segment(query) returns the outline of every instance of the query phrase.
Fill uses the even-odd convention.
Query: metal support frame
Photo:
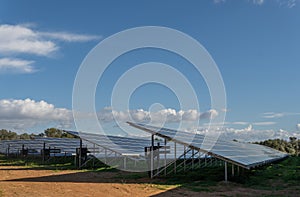
[[[150,152],[151,150],[150,155],[150,177],[153,178],[153,175],[154,171],[153,173],[154,167],[154,135],[151,135],[151,147]]]
[[[167,141],[168,140],[164,139],[164,166],[168,165],[167,164],[167,160],[166,153],[167,155],[166,151],[166,147]],[[167,173],[167,169],[165,168],[164,168],[164,175],[165,177]]]
[[[229,181],[228,180],[227,167],[227,163],[226,160],[224,164],[225,168],[225,173],[224,171],[225,175],[225,182]]]

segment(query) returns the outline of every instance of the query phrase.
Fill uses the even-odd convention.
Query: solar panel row
[[[218,139],[208,138],[203,135],[196,134],[164,128],[160,128],[153,126],[142,124],[128,123],[132,126],[152,134],[188,147],[208,154],[217,158],[234,163],[245,168],[250,168],[262,164],[274,161],[288,156],[288,154],[263,146],[254,144],[229,141]],[[151,140],[144,138],[110,136],[95,134],[81,132],[65,131],[73,135],[79,137],[84,141],[83,146],[88,148],[99,157],[104,156],[100,149],[110,150],[121,155],[132,155],[144,157],[144,148],[151,146]],[[31,140],[6,140],[0,141],[0,153],[6,153],[9,147],[10,154],[19,152],[22,148],[34,149],[40,152],[45,143],[46,147],[61,149],[61,153],[76,153],[76,149],[80,146],[80,139],[64,138],[38,138]],[[177,147],[175,155],[181,155],[184,151],[183,146]],[[170,147],[170,153],[175,153],[175,145],[168,143]],[[168,156],[168,158],[174,158],[174,154]],[[164,141],[160,141],[160,144],[163,145]],[[155,141],[156,145],[159,141]],[[211,146],[207,146],[208,143]]]
[[[137,124],[129,122],[130,125],[150,133],[167,139],[200,151],[206,152],[211,155],[220,159],[228,161],[236,164],[248,169],[255,166],[281,159],[289,155],[271,148],[260,145],[255,144],[230,141],[219,139],[206,138],[202,135],[186,132],[171,129],[163,128],[137,123]],[[209,146],[204,145],[208,143],[214,143]]]
[[[19,153],[20,149],[21,151],[24,146],[24,149],[29,149],[36,150],[38,154],[44,146],[44,142],[46,148],[55,148],[60,149],[62,153],[72,153],[70,154],[76,153],[76,148],[78,148],[80,144],[80,140],[79,139],[67,138],[52,138],[46,137],[48,138],[39,138],[28,140],[4,140],[0,141],[0,153],[7,153],[8,150],[10,154],[11,153]]]

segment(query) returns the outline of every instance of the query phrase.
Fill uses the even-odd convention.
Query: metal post
[[[124,170],[126,170],[126,155],[124,158]],[[152,178],[152,177],[151,176],[151,178]]]
[[[177,164],[176,163],[177,161],[176,150],[177,152],[176,147],[176,142],[174,142],[174,155],[175,157],[174,170],[175,175],[176,173]]]
[[[9,156],[10,150],[10,144],[8,144],[7,153],[7,158]]]
[[[96,154],[96,151],[95,144],[93,144],[93,153],[95,157]],[[93,168],[95,168],[95,158],[94,156],[93,158]]]
[[[167,142],[165,138],[164,140],[164,152],[165,150],[164,157],[164,176],[166,176],[166,169],[167,171],[166,167],[167,163],[166,158],[166,146]]]
[[[107,164],[107,149],[105,149],[105,164]]]
[[[44,163],[46,159],[45,156],[46,143],[44,141],[43,146],[43,153],[42,158],[43,156],[42,160],[43,158],[43,163]],[[22,146],[22,148],[23,148],[23,147]]]
[[[186,170],[186,146],[184,146],[184,173]]]
[[[80,137],[80,142],[79,155],[78,168],[81,168],[82,158],[82,153],[81,155],[82,151],[82,140]]]
[[[161,168],[160,167],[160,157],[159,150],[160,152],[159,146],[160,148],[160,143],[159,142],[157,143],[158,149],[156,150],[157,160],[157,169]]]
[[[227,162],[225,160],[225,182],[229,181],[228,180],[227,171]]]
[[[150,160],[151,164],[150,167],[151,178],[153,178],[154,163],[154,136],[152,133],[151,138],[151,154],[150,158],[151,156],[151,162]]]
[[[192,169],[194,169],[194,149],[192,149]]]
[[[200,169],[201,167],[201,154],[199,150],[199,157],[198,158],[199,162],[198,160],[199,166]]]

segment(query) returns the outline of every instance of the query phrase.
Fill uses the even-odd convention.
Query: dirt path
[[[152,184],[150,179],[122,179],[119,172],[91,172],[68,170],[58,171],[39,169],[33,169],[17,166],[13,167],[9,166],[0,166],[0,197],[13,197],[18,196],[27,197],[62,197],[75,197],[102,196],[109,197],[128,196],[132,197],[139,196],[153,196],[157,197],[172,196],[186,196],[190,197],[197,196],[258,196],[274,194],[281,195],[285,195],[284,191],[277,193],[273,193],[269,191],[257,190],[242,187],[238,185],[230,183],[229,184],[221,183],[217,186],[213,188],[213,191],[207,192],[203,191],[195,192],[180,187],[172,186],[168,187]],[[297,192],[292,191],[289,196],[297,196]]]
[[[6,167],[0,166],[0,196],[8,197],[15,196],[29,196],[33,197],[48,196],[73,196],[71,197],[81,196],[149,196],[161,193],[163,191],[154,187],[150,184],[143,184],[131,183],[127,184],[121,183],[114,183],[111,179],[114,173],[108,173],[106,172],[102,173],[65,171],[56,172],[51,170],[41,170],[27,169],[20,167]]]

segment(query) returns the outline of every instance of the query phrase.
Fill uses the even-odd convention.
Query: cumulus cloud
[[[98,117],[100,121],[105,122],[111,122],[114,120],[123,121],[123,122],[131,120],[138,122],[150,122],[154,123],[159,122],[163,122],[168,123],[184,121],[195,121],[207,119],[211,119],[215,118],[218,114],[217,110],[212,109],[203,113],[201,113],[196,110],[185,110],[187,111],[181,110],[177,111],[174,109],[165,109],[154,112],[152,112],[146,111],[142,109],[122,111],[113,110],[112,108],[108,107],[102,110],[98,113]]]
[[[63,108],[57,108],[52,104],[50,104],[44,101],[35,101],[30,99],[20,100],[4,99],[0,101],[0,124],[2,128],[11,129],[16,131],[29,129],[35,126],[39,125],[43,125],[54,124],[58,127],[66,127],[70,126],[72,118],[72,113],[70,110]]]
[[[296,127],[299,132],[300,130],[300,124],[297,124]]]
[[[208,111],[203,113],[200,115],[200,119],[214,119],[217,115],[218,117],[218,112],[216,110],[212,109]]]
[[[196,129],[194,128],[190,128],[186,129],[186,131],[200,134],[205,135],[209,132],[212,134],[216,131],[216,134],[222,133],[221,134],[220,138],[224,139],[231,140],[235,139],[239,141],[252,142],[257,141],[261,141],[269,139],[276,139],[276,138],[289,140],[289,137],[295,137],[300,138],[300,133],[295,131],[296,132],[292,132],[285,130],[281,129],[277,130],[269,129],[255,129],[251,124],[245,128],[239,129],[228,127],[215,130],[217,131],[208,130],[208,128],[200,128]]]
[[[31,65],[35,62],[34,61],[30,61],[21,59],[13,58],[0,58],[0,73],[32,73],[36,71],[36,69]]]
[[[23,53],[39,55],[48,55],[57,50],[58,46],[53,42],[49,40],[47,40],[41,39],[38,33],[27,27],[18,25],[11,25],[3,24],[5,25],[0,25],[0,52],[3,53]]]
[[[33,26],[23,25],[14,25],[2,24],[0,27],[0,52],[5,54],[16,53],[20,53],[33,54],[43,56],[47,56],[59,49],[58,45],[53,40],[58,40],[70,42],[84,42],[94,40],[102,38],[94,35],[88,35],[76,34],[65,32],[47,32],[37,31],[31,28]]]
[[[37,70],[32,65],[34,61],[25,60],[13,58],[9,58],[10,55],[21,54],[27,54],[41,56],[49,56],[58,51],[59,49],[59,41],[70,42],[86,42],[101,39],[101,36],[82,34],[77,34],[66,32],[51,32],[39,31],[35,30],[36,26],[31,24],[12,25],[6,24],[0,24],[0,53],[3,58],[0,61],[0,73],[8,73],[32,73]]]

